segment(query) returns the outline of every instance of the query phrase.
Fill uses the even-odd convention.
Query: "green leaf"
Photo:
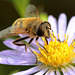
[[[20,71],[16,70],[12,72],[8,75],[11,75]]]

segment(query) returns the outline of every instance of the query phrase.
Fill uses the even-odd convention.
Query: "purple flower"
[[[34,54],[28,49],[27,48],[28,52],[26,54],[25,50],[25,46],[17,46],[13,44],[12,43],[13,39],[8,39],[4,41],[4,44],[9,47],[13,49],[14,50],[5,50],[1,52],[0,53],[0,63],[2,64],[13,65],[36,65],[35,67],[29,69],[24,71],[18,72],[11,75],[29,75],[34,73],[34,75],[44,75],[42,74],[49,75],[61,75],[61,71],[63,74],[64,75],[75,75],[75,67],[72,65],[75,64],[75,50],[74,48],[75,44],[74,40],[75,36],[75,16],[73,16],[70,20],[68,24],[68,28],[67,25],[67,18],[65,14],[63,13],[59,15],[58,22],[51,14],[48,18],[48,20],[50,23],[55,36],[54,38],[52,37],[48,39],[48,45],[45,39],[44,38],[40,38],[38,41],[46,48],[46,50],[42,48],[37,44],[37,46],[35,40],[31,43],[30,49],[34,51],[34,52],[37,56],[38,61],[37,64],[38,65],[34,64],[36,63],[36,58]],[[19,35],[22,37],[25,35]],[[57,40],[60,39],[60,41]],[[27,42],[29,41],[28,39]],[[67,30],[66,28],[67,26]],[[32,47],[33,46],[35,47]]]

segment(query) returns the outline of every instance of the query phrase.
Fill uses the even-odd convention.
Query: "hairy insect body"
[[[36,33],[36,31],[38,27],[43,21],[35,17],[30,17],[32,18],[20,18],[18,19],[13,23],[11,31],[17,34],[26,34],[33,38],[37,36]],[[14,29],[14,27],[15,27],[15,28]]]

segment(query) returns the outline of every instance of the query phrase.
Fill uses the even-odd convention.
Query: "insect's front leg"
[[[45,52],[48,52],[45,47],[38,42],[39,37],[36,37],[36,42],[42,47],[47,51]],[[38,61],[36,54],[34,54],[36,58],[36,65]],[[48,40],[46,39],[45,37],[46,41]]]
[[[48,53],[48,52],[44,46],[40,44],[37,40],[40,38],[38,37],[37,36],[36,41],[43,49],[45,49],[46,52]],[[47,42],[48,43],[47,39],[45,37],[45,39]]]

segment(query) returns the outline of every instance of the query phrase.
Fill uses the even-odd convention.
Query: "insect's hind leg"
[[[15,40],[12,43],[18,46],[23,46],[24,45],[25,46],[25,49],[26,49],[26,44],[25,43],[19,43],[19,42],[29,38],[29,36],[23,37],[23,38],[19,38]],[[27,51],[27,50],[26,50]]]

